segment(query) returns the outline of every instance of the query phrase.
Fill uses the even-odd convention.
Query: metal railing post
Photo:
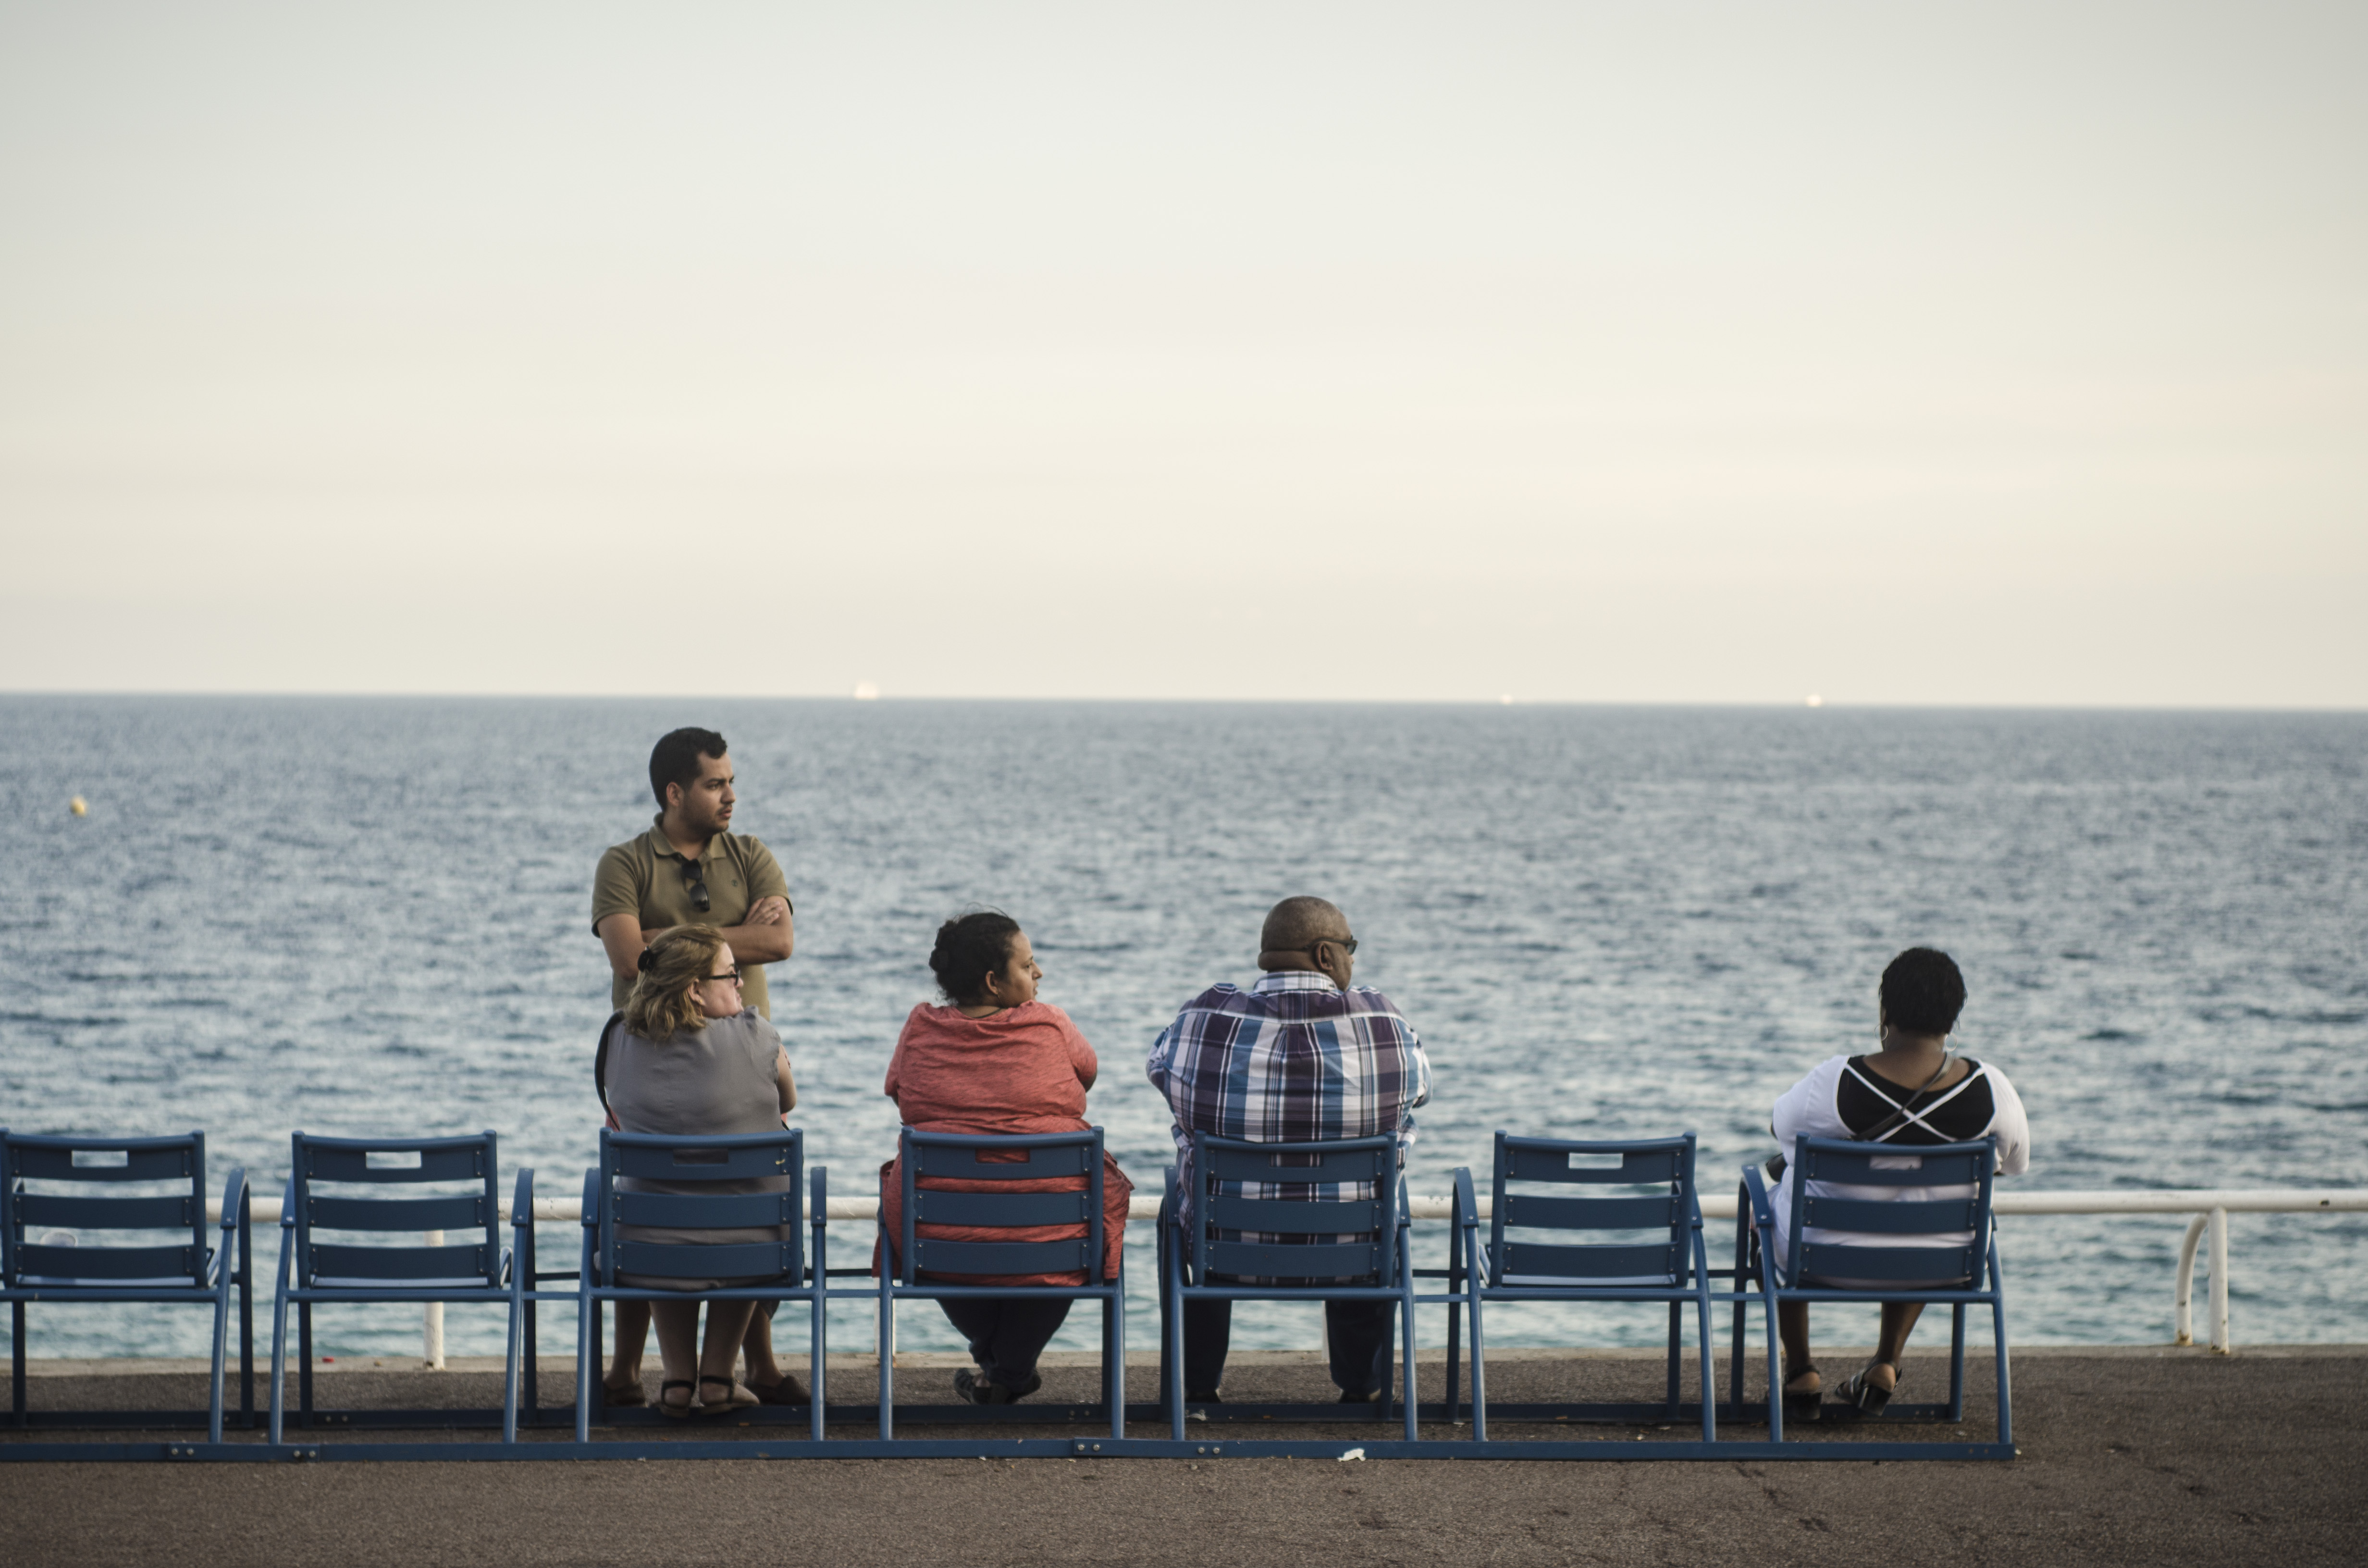
[[[2190,1220],[2183,1237],[2176,1272],[2174,1307],[2175,1346],[2193,1345],[2192,1302],[2193,1277],[2199,1244],[2207,1223],[2208,1214],[2199,1212]]]
[[[2211,1257],[2211,1349],[2224,1356],[2232,1352],[2229,1325],[2228,1245],[2228,1211],[2224,1208],[2214,1208],[2209,1214]]]
[[[423,1332],[423,1365],[429,1369],[445,1369],[444,1325],[444,1302],[431,1301],[425,1304]],[[445,1241],[445,1232],[437,1230],[423,1233],[427,1244],[441,1246]]]

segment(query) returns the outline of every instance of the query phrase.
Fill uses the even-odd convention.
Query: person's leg
[[[1867,1369],[1866,1375],[1872,1386],[1887,1391],[1896,1388],[1901,1361],[1907,1343],[1923,1310],[1924,1302],[1891,1302],[1883,1304],[1875,1362]]]
[[[748,1386],[768,1403],[804,1404],[808,1397],[803,1382],[780,1368],[775,1357],[771,1331],[773,1315],[780,1304],[777,1301],[757,1302],[742,1344]]]
[[[652,1318],[650,1303],[643,1301],[626,1300],[615,1302],[615,1338],[612,1363],[605,1381],[610,1392],[630,1388],[639,1392],[642,1365]]]
[[[999,1320],[1000,1303],[978,1298],[941,1299],[938,1304],[954,1328],[965,1338],[969,1353],[979,1367],[985,1369],[992,1359],[992,1343]]]
[[[1366,1397],[1389,1387],[1392,1372],[1392,1331],[1396,1303],[1386,1301],[1326,1301],[1324,1304],[1332,1380],[1346,1396]]]
[[[685,1383],[690,1387],[661,1387],[660,1405],[679,1412],[689,1407],[696,1391],[698,1356],[697,1338],[699,1302],[687,1301],[645,1303],[646,1318],[655,1322],[662,1365],[663,1384]]]
[[[1187,1401],[1205,1403],[1218,1395],[1229,1349],[1231,1301],[1201,1298],[1187,1300],[1183,1311],[1183,1386]]]
[[[1037,1364],[1042,1351],[1065,1319],[1074,1303],[1065,1298],[1037,1298],[993,1303],[997,1318],[986,1343],[988,1357],[979,1362],[985,1380],[1016,1393],[1030,1391],[1037,1384]]]
[[[698,1378],[702,1389],[702,1403],[716,1403],[704,1399],[704,1389],[722,1383],[729,1392],[737,1386],[734,1372],[755,1302],[745,1301],[714,1301],[707,1303],[707,1329],[700,1352]]]
[[[1808,1303],[1802,1301],[1782,1301],[1778,1306],[1778,1325],[1785,1363],[1784,1392],[1799,1395],[1821,1392],[1823,1380],[1815,1368],[1811,1350]]]

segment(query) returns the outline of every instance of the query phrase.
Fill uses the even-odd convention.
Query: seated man
[[[1427,1102],[1431,1084],[1428,1062],[1413,1028],[1381,992],[1350,986],[1357,942],[1342,912],[1324,899],[1293,896],[1275,905],[1265,919],[1258,962],[1265,976],[1247,993],[1220,983],[1189,1002],[1152,1047],[1146,1071],[1175,1113],[1180,1178],[1190,1192],[1191,1131],[1260,1142],[1301,1142],[1396,1133],[1402,1152],[1415,1138],[1410,1110]],[[1332,1376],[1344,1403],[1378,1403],[1390,1384],[1393,1302],[1326,1301]],[[1184,1320],[1183,1389],[1190,1403],[1216,1402],[1229,1343],[1231,1301],[1198,1299],[1188,1303]],[[1372,1195],[1354,1183],[1338,1195],[1348,1201]]]

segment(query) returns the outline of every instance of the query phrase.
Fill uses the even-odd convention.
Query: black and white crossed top
[[[1998,1137],[1999,1152],[1998,1176],[2018,1176],[2029,1167],[2031,1133],[2023,1106],[2012,1085],[1998,1068],[1968,1058],[1971,1071],[1954,1084],[1921,1095],[1892,1083],[1866,1066],[1865,1058],[1836,1056],[1822,1062],[1778,1098],[1772,1129],[1788,1160],[1797,1137],[1862,1139],[1904,1109],[1907,1113],[1877,1141],[1902,1148],[1898,1168],[1914,1168],[1913,1147]],[[1813,1184],[1810,1195],[1879,1199],[1924,1200],[1973,1195],[1972,1187],[1867,1187],[1821,1182]],[[1970,1234],[1914,1238],[1832,1232],[1819,1226],[1810,1231],[1811,1243],[1878,1245],[1962,1244]],[[1788,1256],[1794,1170],[1788,1171],[1771,1197],[1780,1257]]]

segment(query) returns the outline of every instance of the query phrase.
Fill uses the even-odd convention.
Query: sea
[[[345,1135],[498,1133],[504,1183],[529,1165],[546,1194],[575,1195],[598,1143],[591,1049],[610,1001],[588,892],[600,851],[648,827],[647,751],[665,730],[695,722],[727,736],[741,797],[734,824],[777,854],[794,894],[796,954],[770,971],[775,1019],[794,1062],[808,1154],[843,1195],[870,1190],[897,1127],[882,1079],[902,1018],[932,993],[925,960],[940,920],[986,905],[1022,923],[1045,970],[1042,996],[1069,1012],[1100,1056],[1088,1114],[1144,1192],[1174,1156],[1166,1106],[1143,1075],[1144,1052],[1183,1001],[1217,980],[1251,983],[1260,915],[1280,896],[1314,892],[1340,904],[1359,937],[1358,971],[1415,1022],[1436,1074],[1407,1172],[1414,1192],[1446,1192],[1459,1165],[1486,1176],[1495,1131],[1590,1138],[1696,1132],[1708,1191],[1771,1152],[1770,1103],[1819,1060],[1875,1046],[1877,976],[1894,952],[1921,943],[1953,953],[1971,988],[1954,1045],[2009,1074],[2029,1109],[2034,1150],[2021,1189],[2368,1185],[2368,714],[1174,703],[0,696],[0,1125],[40,1132],[206,1133],[211,1182],[237,1164],[266,1194],[285,1179],[290,1130]],[[2030,1345],[2169,1342],[2180,1216],[2002,1220],[2010,1335]],[[2368,1214],[2240,1215],[2232,1221],[2231,1320],[2239,1343],[2368,1342]],[[35,1356],[201,1355],[205,1312],[41,1306],[30,1314]],[[1492,1312],[1492,1344],[1647,1346],[1667,1332],[1657,1308]],[[417,1357],[417,1308],[322,1308],[317,1349],[342,1358]],[[1235,1319],[1238,1346],[1313,1346],[1313,1309],[1250,1306]],[[1132,1231],[1130,1343],[1156,1345],[1149,1236]],[[499,1313],[452,1308],[448,1353],[497,1354]],[[926,1304],[901,1314],[899,1348],[960,1347]],[[1826,1309],[1820,1340],[1868,1343],[1873,1308]],[[833,1344],[870,1348],[868,1309],[834,1308]],[[543,1267],[571,1266],[575,1226],[541,1230]],[[862,1261],[869,1225],[834,1227],[833,1263]],[[1445,1226],[1417,1226],[1417,1263],[1444,1261]],[[545,1314],[542,1351],[573,1350],[564,1310]],[[1055,1346],[1095,1347],[1099,1329],[1081,1312]],[[1443,1342],[1443,1309],[1430,1308],[1420,1338]]]

